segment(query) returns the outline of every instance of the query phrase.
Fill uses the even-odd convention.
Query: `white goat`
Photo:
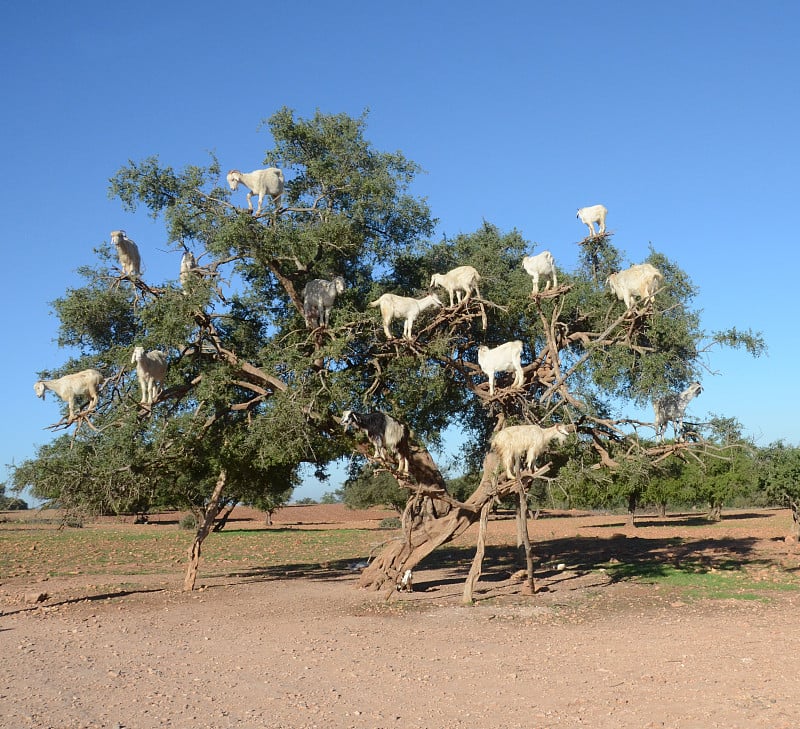
[[[89,397],[87,411],[95,409],[99,396],[99,387],[103,379],[103,375],[98,370],[90,368],[73,374],[69,374],[53,380],[39,380],[33,385],[36,396],[45,399],[45,391],[50,390],[57,394],[63,401],[67,402],[69,409],[69,421],[74,420],[77,397]]]
[[[683,420],[688,403],[703,391],[699,382],[693,382],[681,393],[671,393],[653,402],[655,417],[655,430],[658,441],[662,441],[668,423],[672,423],[673,428],[676,439],[683,438]]]
[[[124,274],[130,277],[141,277],[141,258],[139,250],[135,242],[128,238],[124,230],[111,231],[111,242],[116,247],[119,262]]]
[[[152,405],[161,393],[161,385],[166,377],[167,365],[167,355],[163,351],[155,350],[145,353],[143,346],[136,346],[133,351],[131,362],[136,364],[137,377],[139,381],[142,395],[141,404],[146,405]]]
[[[522,266],[527,273],[532,277],[533,285],[533,294],[538,293],[539,289],[539,277],[546,277],[545,291],[549,288],[552,280],[553,289],[557,288],[557,276],[554,258],[549,251],[544,251],[534,256],[525,256],[522,260]]]
[[[392,339],[392,334],[388,326],[394,318],[405,318],[403,335],[407,340],[411,338],[413,323],[420,313],[431,307],[441,307],[443,304],[436,294],[431,294],[421,298],[417,299],[386,293],[374,301],[369,303],[369,307],[380,307],[384,331],[387,339]]]
[[[284,176],[281,170],[274,167],[256,170],[249,173],[243,173],[238,170],[229,171],[226,178],[231,190],[236,191],[240,183],[250,189],[247,195],[248,208],[252,212],[253,208],[251,199],[254,194],[258,195],[258,204],[256,215],[260,214],[264,196],[269,195],[273,200],[278,211],[281,207],[281,199],[284,189]]]
[[[636,298],[641,298],[644,304],[652,300],[664,277],[652,264],[644,264],[635,264],[627,269],[610,275],[606,281],[618,300],[624,301],[626,308],[630,309],[633,305]]]
[[[471,266],[460,266],[444,274],[433,273],[430,283],[430,288],[437,286],[441,286],[445,288],[449,295],[450,306],[454,305],[454,292],[455,294],[457,303],[461,303],[463,294],[464,301],[468,301],[473,291],[479,296],[478,282],[482,279],[477,270]]]
[[[589,227],[591,237],[597,235],[601,235],[605,233],[605,222],[607,213],[607,209],[602,205],[595,205],[578,209],[576,217]],[[595,234],[594,223],[598,223],[599,230]]]
[[[181,286],[185,291],[189,287],[194,277],[193,271],[197,268],[197,262],[195,257],[191,251],[186,250],[181,258],[180,267],[180,273],[179,278]]]
[[[518,388],[522,385],[524,376],[521,364],[521,356],[523,344],[521,340],[512,340],[491,349],[484,345],[479,346],[477,351],[478,363],[481,369],[489,377],[489,392],[490,396],[494,395],[494,378],[496,372],[515,372],[513,386]]]
[[[407,427],[382,411],[378,411],[367,413],[360,413],[350,410],[345,410],[340,421],[346,432],[353,426],[362,430],[366,433],[368,440],[373,444],[375,451],[374,456],[385,460],[387,452],[397,455],[399,470],[407,475],[409,466],[409,445],[408,441],[409,431]]]
[[[331,310],[337,296],[345,290],[345,283],[343,277],[337,275],[332,281],[321,279],[315,279],[306,283],[303,294],[303,306],[305,319],[309,328],[323,326],[327,327]]]
[[[491,445],[501,462],[509,479],[516,479],[515,472],[519,465],[519,458],[524,455],[527,470],[531,470],[537,458],[547,449],[549,444],[555,441],[559,445],[564,443],[570,432],[567,426],[560,424],[545,428],[533,424],[527,425],[509,426],[498,432],[492,438]]]

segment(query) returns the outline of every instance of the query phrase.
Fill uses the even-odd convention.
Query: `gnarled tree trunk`
[[[220,510],[222,493],[226,479],[226,471],[222,470],[219,476],[210,500],[206,508],[203,522],[197,530],[193,543],[189,550],[189,562],[184,582],[184,591],[193,591],[198,571],[201,553],[201,545],[212,529],[216,517]]]
[[[484,462],[484,475],[479,486],[466,502],[458,502],[447,494],[444,479],[427,450],[418,446],[412,451],[409,461],[409,472],[416,478],[416,483],[400,483],[413,491],[403,516],[403,537],[388,544],[382,553],[378,555],[362,573],[359,583],[361,587],[376,590],[388,587],[389,591],[393,590],[401,574],[407,569],[412,569],[437,547],[452,540],[479,519],[482,507],[493,499],[497,489],[492,474],[497,461],[493,452],[488,453]]]
[[[518,481],[505,479],[498,482],[498,456],[490,450],[484,458],[482,482],[465,502],[458,502],[447,493],[443,477],[427,450],[416,446],[409,460],[409,470],[416,480],[401,484],[414,492],[407,505],[403,518],[403,536],[389,543],[362,573],[358,586],[373,590],[385,589],[389,595],[406,569],[412,569],[436,548],[455,539],[480,518],[483,511],[496,497],[515,492]],[[549,464],[524,477],[543,475],[549,468]],[[472,586],[477,580],[480,568],[473,566]]]

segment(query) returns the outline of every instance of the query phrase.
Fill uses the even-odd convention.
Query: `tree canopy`
[[[371,469],[388,469],[409,495],[406,526],[459,514],[472,522],[493,491],[512,488],[485,473],[472,497],[455,499],[431,453],[442,445],[445,428],[460,434],[462,474],[480,474],[493,432],[511,423],[568,424],[575,435],[546,475],[577,484],[589,473],[611,473],[618,482],[636,483],[644,467],[692,444],[687,442],[656,444],[625,413],[628,403],[641,406],[702,376],[709,346],[737,346],[759,355],[765,347],[760,335],[744,329],[705,333],[693,301],[698,291],[676,262],[652,248],[647,258],[664,276],[654,300],[628,310],[608,293],[604,281],[624,260],[610,233],[577,241],[581,255],[575,272],[559,271],[560,287],[531,296],[531,280],[519,263],[535,246],[515,230],[504,232],[487,221],[477,231],[433,241],[435,221],[425,201],[409,193],[419,166],[399,153],[376,150],[366,137],[366,117],[319,113],[305,120],[283,107],[265,122],[275,146],[265,152],[264,164],[281,168],[287,181],[281,203],[256,216],[243,209],[226,185],[217,161],[176,170],[154,157],[127,163],[110,180],[110,194],[128,210],[143,208],[165,225],[162,245],[175,252],[175,279],[159,282],[121,275],[110,247],[95,250],[96,261],[78,270],[85,283],[52,302],[60,323],[59,344],[78,352],[53,376],[97,366],[107,378],[98,410],[53,426],[63,433],[14,470],[14,484],[68,508],[113,511],[182,506],[207,514],[211,496],[220,490],[246,503],[268,502],[297,485],[301,466],[308,463],[323,476],[331,462],[354,455]],[[427,294],[431,275],[469,264],[481,273],[480,298],[423,313],[411,339],[386,338],[371,303],[385,291],[415,297]],[[343,410],[383,410],[410,427],[414,451],[409,476],[397,475],[359,434],[345,434],[338,421]],[[524,382],[517,388],[501,378],[493,396],[477,363],[477,346],[523,342]],[[166,352],[170,367],[161,394],[153,405],[139,403],[130,355],[134,345]],[[303,314],[303,289],[310,280],[344,278],[328,327],[309,328]],[[376,564],[386,579],[424,553],[411,547]],[[182,252],[191,250],[198,264],[183,285],[178,284],[178,263]],[[461,526],[442,528],[443,542]],[[141,246],[145,264],[155,245]]]

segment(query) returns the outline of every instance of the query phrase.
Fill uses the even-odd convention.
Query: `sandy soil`
[[[611,559],[623,564],[646,560],[677,563],[691,557],[714,569],[732,560],[745,565],[753,580],[800,570],[798,546],[784,541],[789,517],[781,512],[732,514],[720,525],[703,526],[684,519],[643,519],[634,531],[618,517],[545,518],[531,524],[539,558],[536,596],[523,596],[506,559],[513,521],[492,523],[485,575],[473,607],[459,604],[468,564],[446,553],[415,573],[415,592],[390,598],[356,589],[357,575],[345,570],[278,579],[229,577],[205,581],[205,588],[189,595],[180,591],[181,574],[153,576],[136,590],[118,588],[88,600],[80,577],[47,581],[48,601],[27,605],[24,597],[42,584],[5,580],[0,598],[0,727],[61,729],[178,727],[377,728],[558,727],[793,728],[800,725],[798,591],[774,591],[765,600],[691,599],[671,588],[611,579],[596,566]],[[297,516],[291,518],[311,528],[338,518],[334,512]]]

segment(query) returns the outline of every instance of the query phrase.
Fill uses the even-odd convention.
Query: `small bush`
[[[197,519],[193,513],[187,513],[180,519],[179,524],[180,529],[187,530],[195,530],[197,527]]]
[[[386,517],[380,521],[379,526],[380,529],[397,529],[402,526],[401,521],[399,517]]]

